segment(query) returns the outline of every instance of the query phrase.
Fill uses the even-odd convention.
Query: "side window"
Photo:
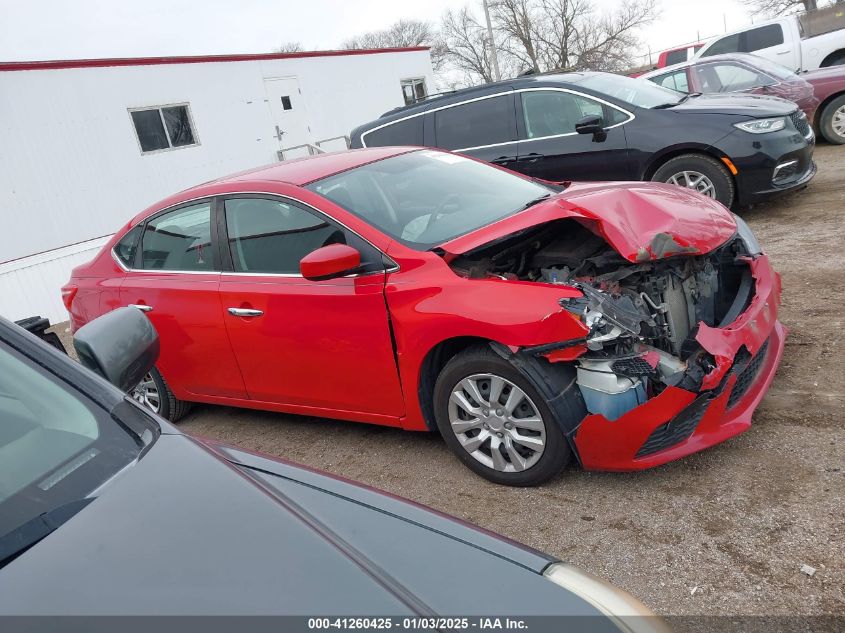
[[[653,82],[664,87],[681,92],[688,93],[689,89],[686,69],[681,69],[681,70],[650,78]]]
[[[750,30],[745,33],[745,41],[744,52],[752,52],[779,45],[784,44],[784,36],[781,24],[771,24]]]
[[[612,124],[607,119],[603,105],[591,99],[565,92],[555,91],[529,91],[521,93],[525,126],[527,138],[539,138],[564,134],[575,133],[575,124],[585,116],[595,114],[605,117],[608,124]],[[609,107],[610,112],[619,112],[620,120],[624,120],[624,114]]]
[[[119,242],[114,246],[114,253],[123,264],[128,267],[133,267],[134,265],[138,242],[142,227],[138,225],[129,230]]]
[[[364,133],[363,138],[364,144],[368,147],[399,145],[423,145],[423,115],[418,116],[394,123],[368,133]]]
[[[740,39],[741,33],[736,33],[724,37],[716,41],[702,56],[705,57],[719,54],[728,53],[739,52],[741,48],[740,45]]]
[[[309,253],[323,246],[334,244],[347,244],[360,251],[365,270],[377,270],[383,268],[380,253],[356,235],[301,207],[278,200],[259,198],[227,199],[224,204],[229,246],[235,272],[243,272],[277,274],[300,274],[299,261]]]
[[[441,148],[454,150],[514,141],[516,137],[513,97],[511,93],[445,108],[434,113],[434,123],[436,138],[436,145]]]
[[[687,61],[687,48],[682,48],[684,49],[679,49],[668,52],[666,56],[666,66],[669,66],[686,61]]]
[[[166,213],[155,218],[147,223],[142,240],[142,268],[150,270],[195,271],[210,271],[214,269],[211,245],[211,202],[203,202]]]
[[[728,92],[745,90],[765,84],[772,83],[769,79],[759,73],[748,68],[732,64],[715,64],[713,67],[717,76],[723,92]]]

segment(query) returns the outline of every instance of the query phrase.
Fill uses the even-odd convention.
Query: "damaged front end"
[[[589,221],[570,219],[555,220],[491,248],[481,248],[453,259],[449,265],[459,274],[470,277],[495,276],[507,279],[575,287],[583,296],[562,298],[559,305],[590,330],[584,338],[523,348],[517,353],[541,358],[553,363],[570,362],[576,366],[576,379],[587,413],[581,423],[565,430],[586,469],[629,470],[650,467],[702,449],[737,434],[750,426],[751,414],[768,387],[782,353],[785,330],[777,321],[781,282],[746,225],[737,217],[737,233],[718,247],[703,253],[684,244],[679,237],[659,232],[629,260],[616,251]]]

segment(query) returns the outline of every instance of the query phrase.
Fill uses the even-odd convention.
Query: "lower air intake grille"
[[[706,405],[688,409],[672,420],[656,428],[640,448],[634,458],[640,458],[661,451],[684,441],[690,437],[701,420],[708,408]]]
[[[738,376],[728,401],[727,409],[733,408],[742,398],[751,386],[759,373],[767,354],[769,341],[767,340],[761,347],[756,355],[750,360],[746,366]]]

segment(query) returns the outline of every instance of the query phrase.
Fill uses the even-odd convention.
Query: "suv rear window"
[[[385,146],[423,145],[423,116],[416,116],[411,118],[393,123],[381,128],[366,132],[362,136],[363,144],[368,147]]]
[[[511,93],[500,95],[445,108],[434,113],[434,121],[437,147],[451,150],[464,149],[507,142],[516,140],[516,126],[513,97]]]

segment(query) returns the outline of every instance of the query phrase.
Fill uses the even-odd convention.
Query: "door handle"
[[[531,164],[535,163],[540,160],[545,158],[545,156],[541,154],[537,153],[531,153],[519,158],[521,162],[525,162],[523,163]]]
[[[782,51],[775,53],[778,55],[785,55],[791,53],[791,50],[785,50],[787,51]]]
[[[257,317],[263,315],[263,311],[255,309],[239,308],[230,307],[228,310],[229,314],[234,316],[247,317]]]
[[[492,163],[501,165],[507,163],[516,161],[518,159],[514,156],[501,156],[491,161]]]
[[[148,312],[153,310],[153,307],[148,305],[142,304],[130,304],[126,307],[130,307],[135,308],[142,311],[143,312]]]

